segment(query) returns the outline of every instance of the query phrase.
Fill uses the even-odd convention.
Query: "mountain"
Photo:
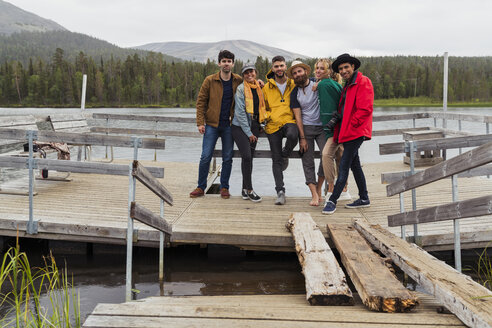
[[[32,13],[23,10],[7,2],[0,0],[0,34],[4,34],[9,35],[16,32],[26,31],[31,32],[41,32],[57,30],[66,30],[64,27],[50,20],[38,16]]]
[[[270,59],[277,55],[282,55],[289,61],[298,58],[310,58],[307,56],[303,55],[249,41],[245,40],[228,40],[219,42],[207,43],[181,42],[170,42],[152,43],[134,47],[133,48],[163,53],[186,60],[205,62],[209,59],[213,61],[217,61],[217,56],[220,50],[226,49],[234,53],[237,59],[244,61],[256,62],[257,56],[266,57]]]

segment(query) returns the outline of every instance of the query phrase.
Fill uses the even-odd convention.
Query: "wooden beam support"
[[[133,161],[132,175],[139,181],[160,198],[168,204],[172,206],[173,204],[173,198],[170,192],[138,161]]]
[[[149,210],[142,206],[137,204],[136,202],[132,202],[131,204],[130,217],[149,226],[166,233],[172,236],[172,227],[165,219],[161,217],[156,215]]]
[[[417,299],[409,290],[405,288],[392,272],[388,268],[381,257],[375,253],[366,241],[351,224],[327,224],[329,234],[340,254],[342,262],[361,298],[365,306],[374,311],[385,312],[408,312],[414,308],[419,304]]]
[[[62,172],[82,173],[99,174],[128,176],[128,165],[122,164],[115,164],[95,162],[85,162],[61,160],[41,159],[36,158],[34,161],[34,165],[36,169],[45,169]],[[24,169],[28,167],[27,164],[28,159],[26,157],[8,156],[0,156],[0,167],[8,167]],[[157,178],[164,178],[164,168],[156,167],[147,168],[151,175]]]
[[[441,149],[452,149],[474,147],[480,146],[492,141],[492,134],[486,134],[482,135],[474,135],[458,137],[434,139],[415,140],[414,143],[415,151],[421,151]],[[379,151],[380,155],[406,153],[405,142],[398,142],[396,143],[379,144]]]
[[[486,144],[471,150],[441,163],[435,165],[414,175],[408,177],[404,179],[393,183],[387,186],[387,196],[392,196],[396,194],[416,188],[424,185],[474,168],[492,162],[492,141]]]
[[[388,216],[388,225],[391,227],[405,225],[424,223],[443,221],[488,215],[492,214],[492,195],[488,195],[480,197],[441,205],[408,212],[400,213]]]
[[[344,274],[319,228],[314,221],[309,213],[293,213],[290,218],[287,224],[287,228],[291,231],[295,242],[295,246],[305,279],[306,287],[306,297],[311,305],[354,305],[352,293],[348,285]]]
[[[444,262],[437,259],[414,244],[411,244],[400,238],[378,225],[370,225],[366,220],[356,220],[353,225],[369,242],[397,265],[425,290],[432,295],[450,311],[454,314],[468,326],[473,327],[492,327],[492,292],[485,287],[473,281],[470,277],[458,272]]]
[[[133,148],[133,143],[132,138],[124,136],[112,136],[100,134],[86,133],[54,132],[55,131],[37,131],[37,141],[66,143],[74,145],[94,145],[103,146],[126,147]],[[16,129],[0,129],[0,139],[17,140],[27,140],[26,134],[26,130]],[[142,138],[142,143],[140,148],[149,149],[165,149],[165,139],[147,138]]]

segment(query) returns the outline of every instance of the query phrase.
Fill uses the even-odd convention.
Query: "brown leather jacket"
[[[204,81],[200,89],[196,105],[196,118],[197,126],[208,125],[218,128],[223,92],[223,86],[220,77],[220,72],[207,76]],[[233,79],[232,84],[234,94],[236,89],[242,82],[241,76],[233,73],[231,78]],[[231,117],[233,116],[234,100],[231,107]]]

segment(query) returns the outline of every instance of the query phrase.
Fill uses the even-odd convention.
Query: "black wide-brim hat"
[[[338,56],[332,65],[332,69],[337,73],[339,72],[339,68],[338,70],[339,65],[345,63],[349,63],[354,64],[354,70],[356,70],[360,67],[361,63],[357,58],[350,56],[347,52],[343,54]]]

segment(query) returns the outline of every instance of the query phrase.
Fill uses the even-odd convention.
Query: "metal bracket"
[[[135,228],[133,230],[133,243],[137,243],[138,241],[138,230],[139,229]]]
[[[32,137],[32,139],[35,140],[38,138],[38,131],[34,130],[27,130],[26,133],[26,138],[30,139],[29,138],[31,135]]]
[[[26,231],[27,233],[32,235],[33,234],[37,234],[38,232],[38,221],[40,220],[33,220],[32,222],[28,222],[27,225]]]
[[[133,146],[134,147],[138,147],[138,148],[142,147],[143,142],[142,139],[143,138],[137,137],[132,136],[131,139]]]

